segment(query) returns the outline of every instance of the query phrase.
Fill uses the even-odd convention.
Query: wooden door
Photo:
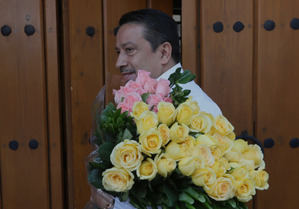
[[[0,25],[1,29],[0,40],[0,110],[1,114],[0,125],[0,139],[1,181],[2,209],[17,209],[21,208],[28,209],[36,208],[43,209],[48,209],[52,206],[59,209],[63,207],[61,160],[59,105],[57,55],[56,32],[56,4],[37,0],[20,1],[14,0],[1,0],[0,5]]]
[[[298,85],[299,76],[298,51],[299,44],[298,15],[298,1],[294,0],[283,1],[279,0],[271,1],[204,1],[197,2],[189,0],[183,2],[182,8],[195,8],[197,3],[199,19],[198,24],[189,27],[188,31],[183,29],[182,33],[183,39],[183,65],[197,66],[203,88],[221,108],[224,114],[235,126],[237,134],[246,129],[252,135],[254,134],[264,144],[265,152],[266,169],[270,174],[270,187],[268,191],[258,192],[255,199],[250,207],[257,209],[271,208],[275,209],[284,208],[290,209],[298,207],[296,191],[299,185],[299,167],[296,161],[299,157],[298,150],[298,121],[299,117],[298,106],[299,102]],[[184,42],[184,35],[197,26],[199,50],[200,55],[199,62],[189,57],[197,55],[195,43],[193,47],[186,39]],[[182,16],[183,22],[197,22],[192,16],[184,15],[184,9]],[[271,148],[266,148],[271,145],[272,139],[275,145]],[[192,52],[186,52],[190,47]]]
[[[258,193],[256,208],[261,209],[269,208],[274,209],[279,209],[283,208],[288,209],[298,208],[299,169],[298,158],[299,160],[299,148],[292,148],[290,145],[291,140],[299,137],[298,123],[299,119],[299,88],[298,84],[299,78],[299,29],[295,30],[291,28],[291,22],[295,18],[299,18],[299,2],[295,0],[276,0],[272,1],[268,0],[257,1],[256,20],[256,57],[257,63],[256,70],[257,92],[256,96],[257,106],[256,125],[257,137],[265,142],[269,142],[270,138],[275,142],[272,148],[265,148],[265,158],[267,165],[266,169],[270,174],[270,187],[268,191]]]

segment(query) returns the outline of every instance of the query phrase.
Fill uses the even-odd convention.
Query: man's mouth
[[[121,83],[124,84],[128,82],[130,80],[135,80],[137,75],[136,75],[135,71],[121,71],[122,78],[121,79]]]

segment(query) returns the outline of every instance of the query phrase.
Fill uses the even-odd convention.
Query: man
[[[151,9],[144,9],[142,10],[132,11],[122,16],[119,22],[119,25],[116,30],[116,50],[118,54],[116,65],[120,70],[123,82],[127,82],[129,80],[135,79],[137,75],[137,70],[142,69],[151,72],[151,76],[158,79],[162,78],[167,79],[177,68],[181,67],[180,60],[180,54],[179,39],[177,30],[177,26],[173,19],[166,14],[160,11]],[[192,90],[190,95],[198,102],[201,110],[208,112],[216,116],[221,114],[219,107],[207,96],[195,82],[190,82],[190,83],[182,85],[183,88]],[[113,203],[111,197],[99,190],[92,189],[92,199],[100,208],[131,209],[133,207],[127,203],[123,203],[116,199],[114,206],[110,207]]]
[[[177,30],[177,26],[173,19],[166,14],[160,11],[151,9],[145,9],[141,10],[133,11],[122,16],[119,22],[119,25],[116,31],[116,50],[118,54],[118,58],[116,64],[123,76],[123,81],[127,81],[136,78],[137,70],[142,69],[151,72],[151,76],[158,79],[162,78],[166,79],[179,67],[181,67],[180,60],[180,54],[179,39]],[[183,88],[190,89],[192,98],[197,101],[202,111],[206,111],[216,116],[221,114],[219,107],[207,96],[195,82],[191,82],[182,86]]]

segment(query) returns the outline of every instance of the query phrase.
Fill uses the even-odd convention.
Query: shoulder
[[[192,96],[192,99],[198,102],[199,105],[201,110],[212,114],[216,117],[217,116],[223,113],[221,111],[220,109],[216,103],[201,89],[199,85],[198,85],[193,81],[183,85],[181,86],[184,87],[182,88],[191,90],[190,96]]]

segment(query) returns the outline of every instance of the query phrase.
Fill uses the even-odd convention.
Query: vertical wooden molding
[[[63,120],[64,134],[65,142],[64,143],[66,154],[65,153],[66,161],[66,180],[65,189],[67,196],[67,205],[68,209],[74,209],[74,204],[73,200],[74,198],[73,175],[72,176],[73,170],[73,163],[72,158],[73,154],[72,143],[72,117],[71,110],[72,106],[71,101],[71,66],[70,59],[71,55],[70,44],[70,27],[69,18],[70,14],[69,7],[69,0],[61,1],[62,6],[63,38],[63,77],[63,101],[64,105],[63,114],[64,122]]]
[[[46,0],[44,3],[44,16],[45,46],[45,52],[47,80],[48,121],[48,143],[49,149],[50,193],[50,203],[52,209],[64,209],[63,177],[62,164],[63,164],[62,151],[61,119],[60,100],[60,93],[61,89],[60,84],[58,57],[59,55],[57,37],[57,6],[55,1]]]
[[[196,0],[186,0],[182,2],[182,49],[182,64],[184,68],[189,70],[193,72],[196,76],[197,82],[199,82],[199,48],[198,50],[199,43],[198,38],[199,34],[198,19],[198,1]]]

